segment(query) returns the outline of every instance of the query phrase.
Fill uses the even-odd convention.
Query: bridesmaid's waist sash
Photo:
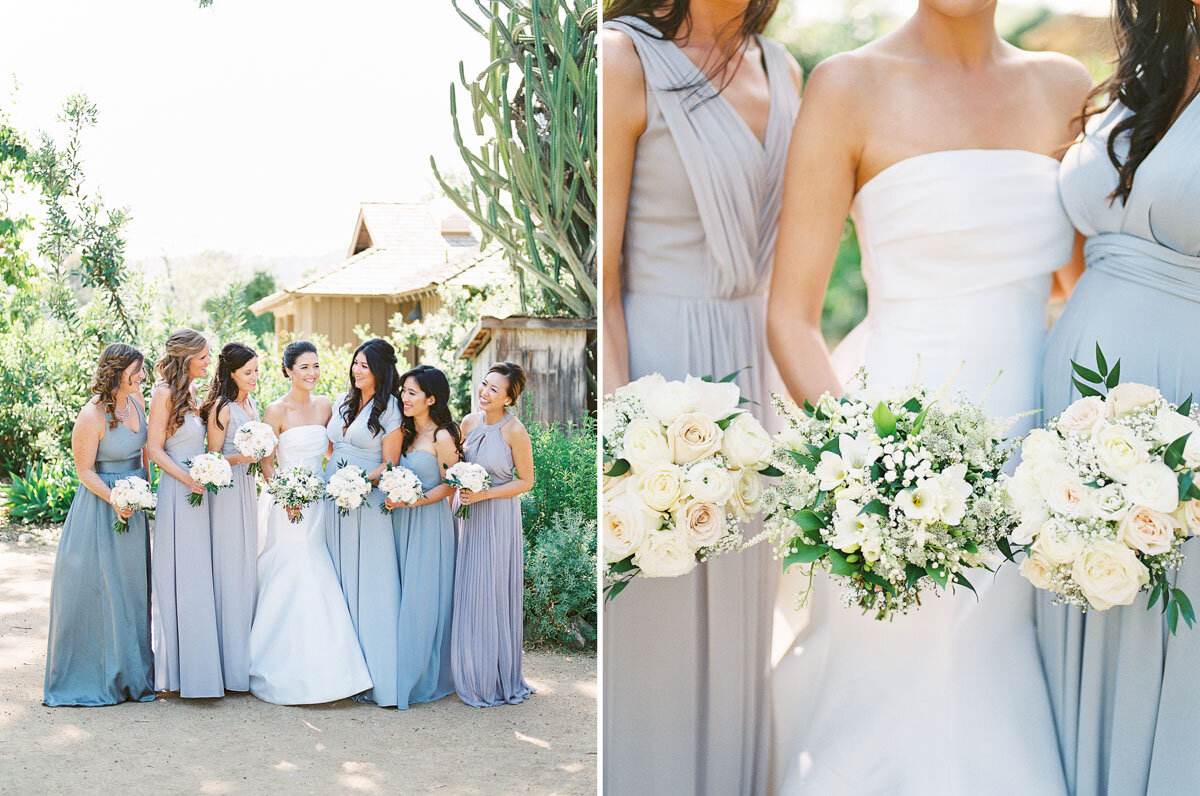
[[[144,469],[141,455],[126,460],[116,461],[96,461],[94,466],[95,472],[105,474],[116,474],[131,473]]]
[[[1085,259],[1087,268],[1200,303],[1200,257],[1191,256],[1146,239],[1125,233],[1104,233],[1088,238],[1085,245]]]

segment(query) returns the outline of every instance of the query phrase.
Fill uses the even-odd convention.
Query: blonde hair
[[[108,429],[115,429],[120,421],[116,416],[116,395],[120,388],[124,371],[132,365],[144,361],[144,355],[134,346],[119,342],[108,345],[101,354],[98,360],[94,377],[90,389],[93,394],[99,396],[99,402],[108,418]]]
[[[156,369],[161,380],[170,390],[170,411],[166,428],[166,436],[170,437],[183,423],[187,412],[197,412],[197,404],[190,388],[191,381],[189,374],[192,360],[203,353],[209,344],[203,334],[191,328],[182,328],[176,330],[168,337],[163,355],[156,364]]]

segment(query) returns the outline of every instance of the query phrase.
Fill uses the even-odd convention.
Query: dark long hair
[[[303,353],[318,353],[316,347],[312,342],[305,340],[298,340],[290,343],[286,346],[282,354],[281,370],[286,379],[289,375],[288,371],[292,370],[295,366],[296,361]]]
[[[679,42],[686,41],[691,31],[690,0],[670,0],[665,3],[660,0],[604,0],[604,19],[614,19],[621,16],[634,16],[655,28],[664,40]],[[732,25],[719,33],[720,43],[736,43],[736,49],[732,48],[722,55],[718,55],[713,63],[705,63],[701,68],[718,92],[727,85],[737,71],[730,73],[728,67],[733,58],[742,52],[753,35],[762,33],[777,8],[779,0],[749,0],[745,13]],[[682,90],[699,91],[700,85],[690,84],[675,88]],[[704,97],[701,102],[712,98]],[[718,52],[726,48],[719,47]]]
[[[374,435],[380,435],[384,432],[379,418],[387,410],[389,397],[399,397],[398,377],[396,367],[398,361],[393,347],[383,339],[373,338],[360,344],[352,357],[349,375],[349,388],[346,400],[342,407],[342,416],[344,423],[344,430],[348,429],[362,407],[362,397],[361,390],[355,386],[353,376],[353,362],[359,353],[363,353],[375,381],[375,389],[368,426]]]
[[[1118,185],[1109,198],[1128,201],[1136,170],[1174,122],[1177,109],[1189,98],[1189,64],[1192,45],[1200,36],[1196,7],[1190,0],[1114,0],[1113,23],[1117,49],[1116,65],[1112,75],[1089,94],[1083,113],[1084,122],[1093,115],[1104,112],[1118,100],[1132,113],[1112,127],[1107,144],[1108,157],[1118,171]],[[1117,141],[1127,132],[1129,139],[1128,153],[1122,163],[1116,152]],[[1100,106],[1096,100],[1106,94],[1108,99]]]
[[[258,356],[254,349],[241,343],[233,342],[224,346],[219,354],[216,373],[209,385],[207,393],[199,412],[202,422],[208,424],[210,416],[219,428],[224,428],[219,419],[219,413],[224,406],[237,400],[238,386],[232,377],[233,373],[244,366],[252,359]]]
[[[460,458],[464,456],[459,428],[452,418],[449,406],[450,387],[447,378],[441,370],[429,365],[419,365],[399,376],[399,383],[401,390],[409,378],[414,379],[422,392],[427,396],[433,397],[436,401],[429,408],[429,414],[439,430],[443,429],[449,432],[453,438],[456,450]],[[404,415],[402,423],[402,441],[401,456],[407,452],[415,441],[417,432],[414,419]]]

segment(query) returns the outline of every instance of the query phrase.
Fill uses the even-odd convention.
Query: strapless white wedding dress
[[[1043,671],[1035,643],[1032,588],[1010,564],[996,576],[981,570],[971,576],[980,598],[965,589],[930,599],[908,615],[881,623],[841,604],[837,586],[820,576],[806,624],[780,659],[773,674],[773,705],[776,730],[773,783],[783,795],[892,796],[1056,796],[1066,793]],[[952,150],[913,157],[890,166],[862,187],[852,205],[869,297],[868,316],[833,354],[843,384],[863,364],[873,387],[901,386],[912,383],[920,359],[919,380],[935,389],[962,367],[953,385],[978,400],[986,394],[989,415],[1010,416],[1038,408],[1039,374],[1051,273],[1070,259],[1074,233],[1056,194],[1057,161],[1021,150]],[[1015,424],[1012,434],[1022,433],[1034,423],[1033,417]],[[777,611],[777,621],[796,621],[791,609]],[[780,588],[796,590],[794,574]]]
[[[264,701],[288,705],[325,703],[352,696],[373,687],[326,545],[324,523],[325,500],[303,509],[301,522],[293,524],[265,490],[260,497],[257,607],[250,638],[250,691]],[[327,445],[326,430],[323,425],[304,425],[285,430],[279,437],[279,470],[305,465],[320,475],[323,455]]]

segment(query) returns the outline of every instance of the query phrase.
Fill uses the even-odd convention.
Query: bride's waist
[[[954,335],[969,335],[976,339],[982,335],[1003,335],[1015,341],[1025,337],[1040,340],[1046,329],[1045,308],[1048,292],[1029,285],[1012,285],[1005,289],[953,296],[888,299],[870,296],[865,322],[872,330],[925,336],[932,335],[949,340]]]

